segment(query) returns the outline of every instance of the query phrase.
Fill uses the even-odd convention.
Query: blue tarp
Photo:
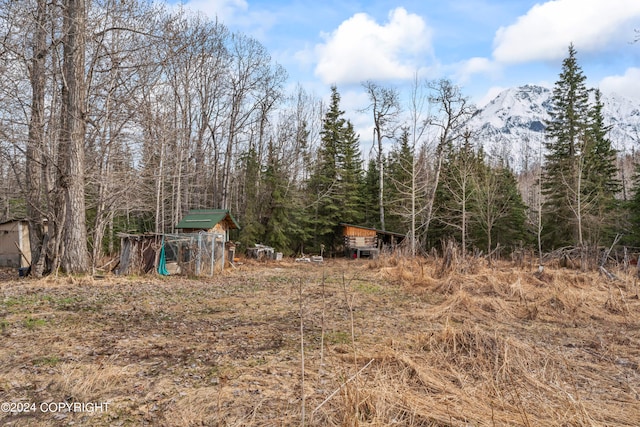
[[[166,268],[166,264],[165,249],[164,237],[163,236],[162,242],[157,271],[160,275],[166,276],[170,275]]]

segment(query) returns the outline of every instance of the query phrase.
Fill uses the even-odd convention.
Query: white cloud
[[[537,4],[528,11],[526,15],[520,16],[514,24],[498,29],[494,41],[493,57],[498,61],[506,63],[528,62],[534,60],[553,60],[566,56],[567,47],[572,42],[579,51],[598,51],[613,40],[628,38],[634,23],[637,25],[640,18],[640,0],[554,0],[541,4]]]
[[[408,13],[404,8],[396,8],[389,13],[389,21],[383,25],[379,25],[367,14],[359,13],[346,20],[333,33],[324,35],[326,42],[315,47],[317,62],[315,74],[327,84],[336,83],[352,83],[368,80],[401,79],[410,78],[417,69],[427,53],[431,53],[431,31],[420,16]]]
[[[624,74],[625,75],[611,76],[607,77],[601,80],[599,87],[604,93],[615,93],[640,102],[640,85],[637,83],[640,82],[640,68],[628,68]]]
[[[487,58],[479,57],[474,57],[456,65],[457,70],[455,74],[456,76],[456,80],[462,84],[467,83],[474,74],[484,74],[495,78],[500,74],[501,68],[499,64]]]

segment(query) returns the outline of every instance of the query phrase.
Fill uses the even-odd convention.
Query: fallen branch
[[[29,260],[21,249],[17,242],[14,241],[14,243],[16,247],[20,254],[29,265],[30,268],[31,264],[30,260]]]
[[[600,265],[602,269],[606,263],[613,248],[618,242],[621,238],[622,236],[621,234],[617,234],[611,246],[605,252],[603,255]]]
[[[321,403],[312,411],[312,416],[326,403],[341,390],[349,383],[355,379],[356,379],[358,375],[374,362],[375,359],[371,359],[370,361],[351,377],[348,379],[333,392]]]
[[[612,280],[617,280],[617,277],[613,274],[609,272],[603,266],[599,266],[599,271],[609,279]]]

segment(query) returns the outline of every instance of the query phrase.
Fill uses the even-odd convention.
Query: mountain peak
[[[523,86],[505,89],[474,114],[468,123],[469,128],[477,130],[476,139],[489,155],[504,160],[516,170],[526,169],[529,164],[539,158],[545,137],[545,125],[550,119],[552,89],[537,85],[528,84]],[[620,151],[629,151],[640,134],[640,105],[618,95],[603,95],[602,98],[605,123],[612,126],[609,137],[614,147]]]

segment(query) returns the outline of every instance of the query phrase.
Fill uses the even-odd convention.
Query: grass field
[[[479,261],[464,266],[464,271],[440,272],[436,261],[387,258],[374,261],[327,260],[322,265],[287,262],[245,264],[214,278],[132,277],[18,279],[13,271],[3,275],[0,284],[0,403],[0,424],[10,426],[387,426],[640,426],[640,305],[635,277],[616,271],[618,280],[609,280],[595,272],[546,269],[544,274],[502,263],[492,268]]]

